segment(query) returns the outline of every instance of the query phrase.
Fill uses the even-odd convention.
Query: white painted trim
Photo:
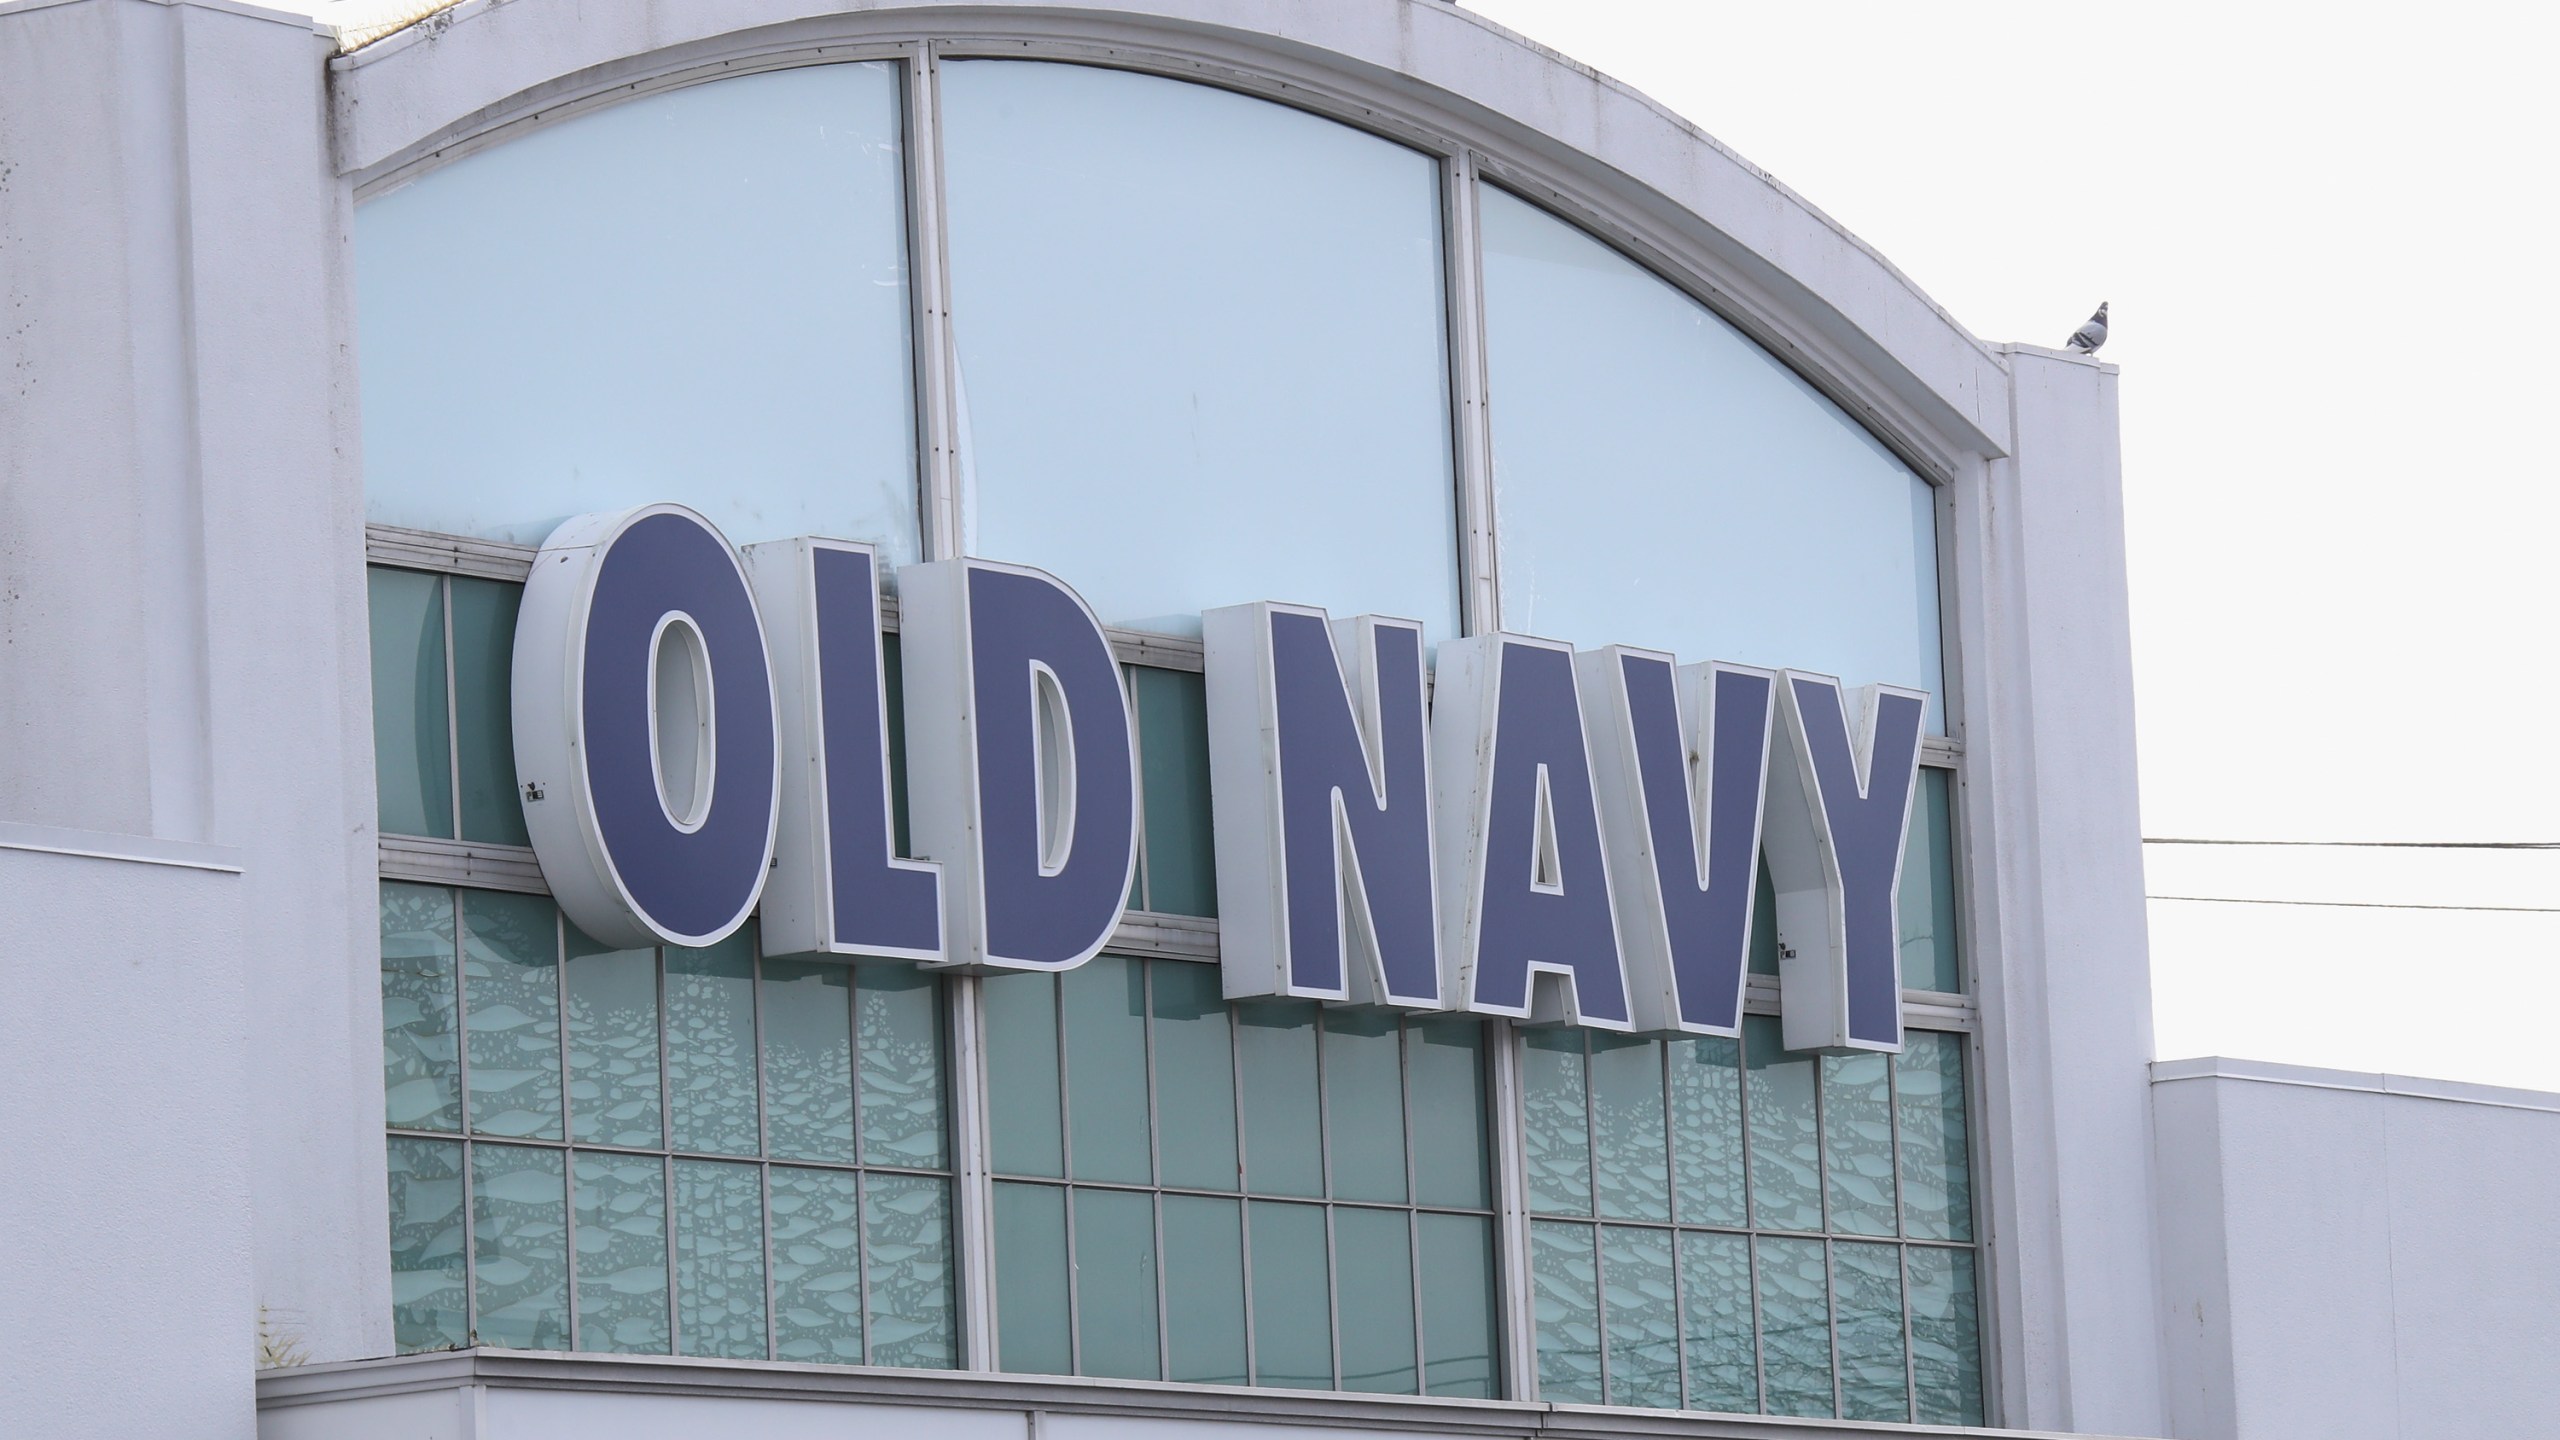
[[[238,874],[243,872],[245,851],[231,847],[126,834],[0,821],[0,849]]]
[[[2154,1086],[2204,1079],[2227,1080],[2362,1093],[2560,1114],[2560,1093],[2376,1072],[2357,1072],[2230,1057],[2214,1056],[2152,1062],[2149,1075]]]

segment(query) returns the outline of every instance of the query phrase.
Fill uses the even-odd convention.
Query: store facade
[[[2164,1434],[2147,1006],[2111,369],[2077,355],[1980,343],[1804,202],[1649,101],[1436,0],[1252,4],[463,4],[346,51],[302,20],[234,5],[83,0],[5,7],[19,189],[91,226],[32,235],[47,283],[14,293],[30,406],[13,459],[90,482],[22,489],[4,887],[12,928],[84,955],[13,1036],[35,1153],[113,1156],[20,1187],[21,1225],[117,1264],[45,1271],[60,1331],[25,1335],[32,1412],[104,1429],[262,1435],[959,1433],[1324,1424],[1337,1432],[1796,1434],[1800,1423]],[[93,1341],[141,1315],[131,1341],[170,1362],[149,1384],[106,1380]],[[111,1093],[69,1094],[107,1036],[151,1058]],[[192,1156],[182,1194],[153,1178],[174,1135]]]

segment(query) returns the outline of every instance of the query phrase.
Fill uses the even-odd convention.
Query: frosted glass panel
[[[1891,682],[1938,693],[1941,685],[1932,489],[1829,401],[1732,326],[1579,229],[1487,186],[1480,205],[1504,626],[1588,646],[1617,641],[1675,651],[1685,661],[1720,659],[1835,673],[1851,684]]]
[[[770,1170],[771,1217],[776,1358],[795,1362],[856,1364],[863,1363],[863,1296],[860,1263],[858,1180],[854,1173],[774,1165]]]
[[[658,1157],[592,1152],[578,1152],[573,1169],[576,1276],[579,1310],[575,1348],[579,1350],[665,1354],[670,1348],[664,1164]]]
[[[1202,608],[1265,598],[1418,618],[1438,638],[1456,630],[1455,546],[1435,163],[1422,154],[1300,111],[1216,89],[1118,71],[1054,64],[983,61],[941,69],[951,263],[969,552],[1046,566],[1077,587],[1108,622],[1195,634]],[[1144,553],[1143,566],[1097,559]]]
[[[887,64],[832,64],[733,78],[628,100],[475,153],[360,206],[355,229],[368,519],[533,544],[570,514],[659,500],[689,502],[740,542],[815,533],[883,542],[896,562],[917,557],[898,79]]]

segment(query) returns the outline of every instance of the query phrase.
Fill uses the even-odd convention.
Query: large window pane
[[[1921,770],[1921,786],[1914,800],[1899,892],[1901,982],[1906,988],[1958,993],[1963,988],[1957,934],[1951,792],[1954,778],[1951,771],[1933,768]]]
[[[1602,1226],[1601,1231],[1601,1273],[1608,1352],[1607,1403],[1658,1408],[1678,1408],[1681,1403],[1681,1356],[1672,1230],[1632,1226]]]
[[[1136,666],[1130,672],[1141,742],[1146,867],[1145,890],[1147,909],[1205,917],[1217,914],[1205,689],[1202,674]]]
[[[1931,488],[1840,409],[1731,325],[1583,231],[1501,191],[1480,189],[1492,430],[1504,626],[1588,646],[1619,641],[1674,651],[1684,660],[1722,659],[1835,673],[1854,686],[1879,681],[1941,691],[1934,510]]]
[[[477,1285],[477,1342],[508,1348],[557,1350],[568,1345],[566,1183],[563,1150],[525,1146],[481,1144],[472,1147],[473,1266]]]
[[[1255,1002],[1236,1006],[1236,1035],[1241,1073],[1247,1186],[1258,1194],[1322,1196],[1324,1174],[1318,1102],[1316,1025],[1318,1006],[1293,1002]]]
[[[1238,1185],[1233,1052],[1228,1009],[1222,997],[1220,972],[1215,965],[1155,961],[1149,965],[1160,1169],[1164,1185],[1233,1191]]]
[[[395,1344],[402,1353],[460,1347],[469,1343],[465,1282],[462,1146],[451,1142],[392,1137],[388,1143],[392,1302]]]
[[[469,890],[461,903],[470,1125],[475,1133],[521,1138],[562,1138],[562,1093],[556,909],[546,897]]]
[[[767,1353],[762,1185],[757,1165],[680,1160],[675,1162],[679,1351],[688,1355],[763,1359]]]
[[[981,983],[987,1074],[987,1091],[993,1170],[1002,1174],[1060,1177],[1064,1172],[1060,1107],[1057,988],[1053,975],[1019,973],[987,976]]]
[[[1757,1294],[1763,1363],[1763,1408],[1769,1413],[1794,1416],[1830,1416],[1835,1412],[1832,1387],[1830,1317],[1824,1242],[1763,1237],[1757,1241]]]
[[[871,1316],[871,1364],[953,1369],[957,1363],[949,1184],[944,1178],[876,1173],[865,1176],[864,1231]]]
[[[512,583],[458,576],[448,578],[452,626],[456,740],[461,839],[517,845],[529,845],[514,772],[510,679],[515,629],[522,587]]]
[[[1054,64],[970,61],[941,68],[954,324],[965,429],[960,459],[976,490],[967,551],[1047,566],[1078,587],[1107,621],[1194,633],[1204,607],[1262,599],[1296,599],[1423,620],[1436,638],[1455,633],[1456,582],[1436,166],[1425,155],[1297,110],[1216,89],[1125,72]],[[1135,546],[1146,565],[1098,564]]]
[[[1590,1136],[1584,1066],[1584,1032],[1576,1027],[1530,1030],[1522,1036],[1522,1080],[1524,1096],[1525,1157],[1530,1208],[1545,1213],[1584,1215],[1592,1214]]]
[[[1483,1075],[1484,1024],[1469,1017],[1417,1018],[1409,1023],[1406,1047],[1416,1201],[1425,1204],[1489,1209],[1491,1202]]]
[[[1745,1025],[1753,1223],[1766,1228],[1811,1232],[1822,1230],[1822,1186],[1816,1108],[1818,1057],[1784,1051],[1780,1021],[1775,1016],[1747,1016]]]
[[[379,824],[382,833],[449,838],[453,837],[451,749],[442,579],[432,574],[376,567],[368,570],[369,611]]]
[[[1167,1194],[1162,1200],[1167,1344],[1170,1358],[1169,1380],[1241,1385],[1248,1382],[1241,1205],[1237,1200]]]
[[[1140,962],[1106,954],[1060,976],[1066,1042],[1071,1172],[1077,1179],[1145,1184],[1151,1181],[1144,965]]]
[[[763,1010],[764,1077],[767,1100],[767,1144],[775,1157],[850,1162],[855,1158],[853,1107],[852,970],[844,963],[766,959],[761,966],[758,997]]]
[[[1845,1419],[1905,1421],[1909,1414],[1904,1348],[1901,1270],[1898,1246],[1837,1242],[1832,1255],[1840,1378],[1840,1416]]]
[[[1344,1206],[1333,1211],[1342,1359],[1341,1389],[1411,1394],[1417,1392],[1411,1219],[1406,1211]]]
[[[386,1120],[393,1127],[455,1131],[461,1124],[460,1074],[457,1049],[456,932],[452,892],[441,888],[385,883],[380,896]]]
[[[863,1363],[863,1290],[861,1269],[858,1182],[854,1172],[776,1166],[770,1170],[776,1358],[799,1363]]]
[[[1963,1035],[1918,1030],[1907,1032],[1905,1049],[1895,1060],[1904,1233],[1916,1239],[1971,1240],[1972,1230]]]
[[[1254,1345],[1258,1384],[1282,1388],[1329,1389],[1334,1386],[1325,1211],[1321,1206],[1259,1201],[1249,1203]]]
[[[717,945],[701,948],[670,947],[665,951],[668,1079],[674,1145],[679,1150],[752,1156],[760,1152],[754,1002],[754,928],[751,924]]]
[[[998,1182],[993,1188],[999,1364],[1005,1371],[1062,1374],[1072,1372],[1065,1189],[1056,1186]]]
[[[579,1308],[576,1349],[663,1354],[670,1350],[664,1162],[658,1157],[579,1151],[574,1166],[576,1278]]]
[[[1906,1249],[1916,1419],[1923,1423],[1978,1426],[1984,1423],[1980,1346],[1973,1251],[1912,1245]]]
[[[860,1054],[862,1149],[866,1164],[939,1169],[946,1164],[946,1119],[943,1076],[943,1019],[940,984],[935,976],[903,963],[862,967],[858,973],[856,995]]]
[[[657,953],[653,950],[607,951],[574,927],[565,926],[572,1137],[579,1142],[653,1148],[663,1143],[659,1042]]]
[[[1595,1265],[1593,1225],[1536,1220],[1531,1225],[1531,1279],[1537,1339],[1538,1396],[1547,1401],[1592,1404],[1603,1403],[1598,1280]]]
[[[1890,1095],[1891,1056],[1872,1053],[1827,1057],[1822,1061],[1823,1137],[1831,1232],[1885,1236],[1896,1234],[1892,1107]]]
[[[898,76],[891,66],[836,64],[774,71],[636,97],[470,155],[360,206],[355,227],[368,518],[394,524],[535,544],[568,515],[661,499],[689,502],[740,542],[813,533],[884,542],[894,563],[917,558]]]
[[[1658,1042],[1596,1032],[1590,1033],[1588,1067],[1594,1141],[1594,1189],[1601,1217],[1669,1221],[1671,1214],[1662,1045]]]
[[[1080,1188],[1073,1191],[1077,1317],[1080,1342],[1080,1374],[1154,1380],[1160,1373],[1153,1197],[1141,1192]]]
[[[1332,1196],[1346,1199],[1401,1202],[1407,1198],[1401,1028],[1393,1012],[1325,1011],[1322,1045]]]
[[[1745,1218],[1740,1046],[1733,1040],[1709,1037],[1667,1042],[1674,1145],[1674,1194],[1681,1223],[1740,1226]]]
[[[1744,1236],[1718,1233],[1685,1233],[1680,1238],[1684,1343],[1688,1382],[1688,1409],[1747,1413],[1758,1410],[1758,1385],[1749,1242]]]
[[[1416,1216],[1422,1279],[1425,1388],[1431,1394],[1493,1399],[1499,1391],[1498,1293],[1495,1282],[1492,1221],[1483,1217],[1423,1213]]]

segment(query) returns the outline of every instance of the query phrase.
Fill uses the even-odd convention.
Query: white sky
[[[2146,834],[2294,840],[2560,840],[2560,768],[2553,765],[2552,541],[2560,529],[2560,475],[2544,425],[2560,369],[2548,288],[2560,129],[2548,67],[2560,26],[2542,7],[1819,3],[1727,5],[1683,0],[1467,0],[1470,8],[1646,91],[1760,165],[1880,250],[1979,336],[2058,345],[2101,298],[2115,306],[2106,358],[2119,363]],[[2154,902],[2150,906],[2158,1055],[2220,1054],[2560,1090],[2560,915]],[[2560,907],[2560,853],[2149,849],[2152,894]]]

